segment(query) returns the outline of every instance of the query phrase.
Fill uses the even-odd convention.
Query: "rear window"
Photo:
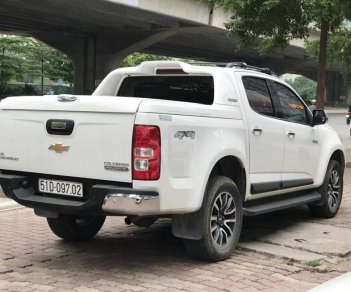
[[[244,77],[243,82],[246,92],[249,103],[252,109],[261,114],[270,116],[274,116],[274,113],[271,99],[269,91],[265,80],[263,79],[252,77]]]
[[[168,100],[176,101],[189,102],[209,105],[213,104],[214,94],[214,84],[212,76],[133,76],[131,77],[126,77],[123,81],[118,92],[117,96],[140,97],[144,98]]]

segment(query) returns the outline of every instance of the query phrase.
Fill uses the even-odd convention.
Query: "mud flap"
[[[203,235],[203,226],[204,228],[203,219],[203,207],[198,211],[193,213],[178,215],[173,216],[172,221],[172,232],[174,236],[187,239],[196,240],[200,240]]]

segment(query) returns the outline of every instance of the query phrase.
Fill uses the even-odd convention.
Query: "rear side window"
[[[269,116],[274,116],[274,112],[270,95],[266,81],[263,79],[251,77],[243,77],[243,82],[246,92],[247,97],[250,105],[252,109],[258,113]]]
[[[145,98],[176,101],[189,102],[209,105],[213,104],[214,96],[214,84],[212,76],[190,76],[136,76],[126,77],[123,81],[118,92],[117,96],[140,97]]]

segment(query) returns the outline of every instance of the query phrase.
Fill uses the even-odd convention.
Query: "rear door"
[[[276,191],[280,189],[281,181],[281,173],[283,168],[284,146],[284,127],[282,122],[275,118],[275,112],[266,79],[246,76],[242,77],[247,99],[244,99],[249,134],[250,171],[251,189],[251,193],[254,194],[272,191]]]

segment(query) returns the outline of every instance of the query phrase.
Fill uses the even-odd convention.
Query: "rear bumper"
[[[20,204],[34,209],[75,215],[107,214],[114,215],[156,215],[160,213],[160,207],[159,194],[153,191],[137,190],[135,189],[103,184],[96,184],[89,187],[84,196],[84,200],[74,200],[70,198],[55,196],[55,197],[44,194],[38,193],[33,187],[30,176],[11,174],[4,174],[0,173],[0,184],[6,196],[16,201]]]
[[[160,207],[159,194],[152,192],[139,192],[136,190],[126,190],[120,189],[115,192],[111,192],[106,195],[102,206],[102,210],[108,213],[114,213],[130,215],[155,215],[160,213]]]

